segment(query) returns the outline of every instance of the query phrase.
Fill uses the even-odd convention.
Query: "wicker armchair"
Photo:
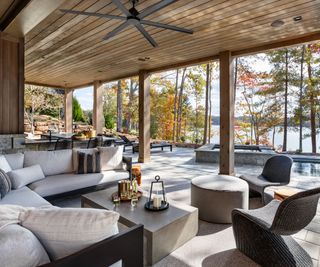
[[[270,158],[266,162],[262,172],[259,176],[249,175],[241,175],[240,178],[248,182],[250,191],[256,192],[260,194],[262,198],[262,202],[265,203],[264,191],[266,187],[271,186],[281,186],[289,184],[290,181],[291,169],[293,161],[290,157],[283,155],[278,155]]]
[[[232,213],[232,217],[233,229],[237,247],[240,251],[262,266],[313,266],[311,258],[307,253],[290,235],[297,233],[311,222],[316,213],[320,194],[320,187],[315,189],[298,193],[282,201],[274,200],[262,208],[254,210],[245,210],[235,209]]]

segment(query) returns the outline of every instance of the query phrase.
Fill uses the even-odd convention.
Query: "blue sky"
[[[92,110],[93,108],[93,87],[85,87],[87,88],[79,89],[78,89],[74,91],[74,95],[78,100],[83,110]]]

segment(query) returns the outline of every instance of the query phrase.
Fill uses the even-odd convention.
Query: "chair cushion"
[[[35,235],[29,230],[21,226],[16,224],[12,224],[5,227],[0,231],[0,260],[1,266],[6,267],[34,267],[45,264],[50,262],[49,258],[45,250]]]
[[[12,186],[11,181],[9,176],[4,170],[0,169],[0,199],[4,197],[5,197],[5,195],[9,193],[11,189]]]
[[[12,169],[9,164],[5,156],[4,155],[0,155],[0,169],[1,169],[5,172],[7,173],[8,172],[12,170]]]
[[[100,179],[99,184],[107,183],[129,178],[129,173],[128,171],[120,170],[112,170],[108,171],[104,171],[102,172],[103,176],[101,180]]]
[[[13,205],[18,205],[26,207],[47,207],[52,205],[36,193],[27,187],[23,187],[16,190],[11,190],[4,198],[0,199],[0,206],[8,204]]]
[[[262,194],[263,193],[263,189],[268,186],[277,186],[282,184],[280,183],[275,183],[268,181],[261,175],[257,176],[253,175],[242,175],[239,177],[247,182],[248,182],[250,190],[253,190]]]
[[[71,173],[69,174],[63,174],[51,176],[48,176],[44,179],[33,183],[29,185],[30,190],[31,189],[41,196],[44,197],[50,196],[75,190],[84,188],[97,185],[103,177],[103,173],[81,174],[77,174]]]
[[[22,153],[17,153],[13,154],[6,154],[4,155],[10,166],[12,170],[19,169],[23,168],[24,160],[24,154]]]
[[[47,209],[28,209],[27,211],[20,214],[21,225],[33,232],[39,239],[52,259],[56,260],[72,254],[89,246],[105,239],[113,235],[118,233],[118,229],[117,222],[119,218],[119,214],[115,212],[111,211],[95,209],[67,208],[51,208]]]
[[[101,169],[102,171],[113,170],[123,170],[123,165],[122,161],[123,155],[123,146],[117,146],[115,147],[99,147],[98,149],[100,153],[101,163]]]
[[[72,156],[72,149],[67,150],[47,151],[26,151],[24,159],[24,167],[27,167],[38,164],[40,165],[45,176],[57,175],[61,174],[70,173],[73,171]]]
[[[40,180],[45,178],[44,174],[39,164],[32,166],[10,171],[8,174],[11,180],[13,189],[17,189],[36,181]]]

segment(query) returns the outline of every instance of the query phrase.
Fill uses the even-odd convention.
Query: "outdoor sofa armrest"
[[[126,169],[129,173],[129,177],[131,180],[132,170],[132,157],[129,157],[123,156],[123,161],[122,159],[123,163],[127,164],[126,165]]]
[[[73,254],[66,257],[41,266],[39,267],[104,267],[109,266],[121,260],[122,260],[122,266],[127,267],[143,267],[143,225],[140,224],[132,227],[120,233]]]

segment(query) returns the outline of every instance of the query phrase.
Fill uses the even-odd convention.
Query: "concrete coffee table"
[[[138,224],[144,224],[144,234],[146,242],[145,255],[147,265],[152,265],[168,255],[176,249],[181,246],[196,235],[198,231],[198,209],[187,205],[170,202],[170,207],[166,210],[158,212],[147,211],[144,206],[148,198],[142,196],[137,205],[132,211],[130,202],[122,202],[116,210],[120,215],[119,222],[128,227]],[[113,192],[117,191],[117,187],[107,189],[83,195],[81,199],[82,207],[88,207],[112,210],[114,210],[114,205],[111,199],[111,196]]]

